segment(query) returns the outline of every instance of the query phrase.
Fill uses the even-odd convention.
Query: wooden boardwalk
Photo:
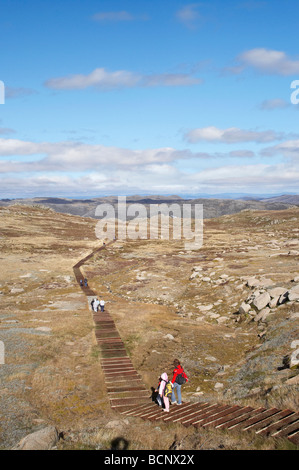
[[[122,415],[138,417],[144,420],[178,423],[184,426],[193,426],[197,428],[209,428],[224,429],[241,432],[250,431],[265,437],[270,436],[274,438],[286,438],[299,447],[299,414],[289,409],[282,409],[273,408],[267,409],[262,407],[254,408],[247,406],[205,402],[191,403],[183,403],[179,406],[174,404],[170,406],[169,413],[165,412],[151,399],[151,393],[143,383],[141,377],[135,369],[127,352],[114,322],[108,311],[92,313],[95,327],[95,334],[100,353],[100,360],[104,375],[108,398],[112,409],[119,411]],[[78,284],[83,277],[80,267],[96,253],[106,248],[102,246],[83,259],[73,267]],[[86,296],[89,304],[92,298],[96,297],[96,293],[88,287],[80,287]]]

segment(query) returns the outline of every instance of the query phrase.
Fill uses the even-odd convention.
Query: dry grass
[[[74,280],[72,266],[99,244],[94,235],[95,221],[28,207],[15,206],[6,211],[0,208],[1,258],[0,288],[2,304],[0,334],[9,333],[3,395],[9,413],[2,414],[2,447],[7,448],[42,423],[55,423],[66,438],[60,441],[59,448],[109,449],[124,445],[129,449],[262,449],[289,448],[285,440],[278,442],[247,434],[241,436],[215,430],[198,430],[173,424],[153,423],[131,418],[126,420],[109,408],[93,330],[92,318],[84,297]],[[298,270],[297,257],[278,256],[269,243],[276,239],[281,251],[290,250],[287,244],[296,238],[298,209],[276,212],[246,212],[205,222],[205,245],[199,252],[185,253],[182,242],[144,241],[116,243],[90,260],[84,267],[90,284],[105,300],[133,362],[147,387],[156,386],[158,376],[165,370],[171,375],[173,358],[180,357],[191,380],[183,389],[183,399],[195,399],[199,389],[204,398],[215,401],[231,400],[214,389],[215,382],[222,382],[225,389],[253,351],[261,345],[257,324],[235,322],[233,303],[239,304],[249,292],[239,278],[256,274],[268,276],[275,282],[287,282]],[[268,402],[270,406],[298,408],[296,387],[282,384],[267,395],[241,401],[256,406],[260,399]],[[232,279],[218,286],[190,279],[192,266],[202,266],[204,275],[216,279],[225,272]],[[221,324],[207,312],[201,312],[197,305],[213,304],[220,299],[221,303],[213,306],[212,313],[229,318]],[[21,412],[17,420],[10,410],[17,406]],[[269,371],[269,380],[277,378],[273,371]],[[287,317],[291,310],[283,309],[283,314]],[[47,331],[35,330],[41,327],[51,328]],[[13,288],[22,290],[13,294]],[[6,320],[19,322],[7,324]]]

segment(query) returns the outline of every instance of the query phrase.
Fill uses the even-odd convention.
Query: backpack
[[[170,398],[172,395],[172,385],[170,381],[168,381],[165,385],[164,392],[164,396]]]
[[[184,371],[183,372],[177,375],[175,382],[179,384],[180,385],[185,384],[188,380],[188,378]]]

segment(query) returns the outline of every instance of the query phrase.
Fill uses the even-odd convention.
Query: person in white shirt
[[[102,313],[104,310],[105,302],[102,298],[99,303]]]

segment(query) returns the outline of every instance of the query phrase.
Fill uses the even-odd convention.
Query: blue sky
[[[299,104],[291,101],[291,92],[298,96],[291,85],[299,76],[298,25],[299,4],[296,0],[278,1],[240,0],[191,2],[172,0],[156,1],[34,0],[2,0],[0,20],[0,79],[5,87],[5,102],[0,105],[0,198],[45,196],[85,197],[106,195],[153,194],[273,194],[298,193],[299,169]]]

